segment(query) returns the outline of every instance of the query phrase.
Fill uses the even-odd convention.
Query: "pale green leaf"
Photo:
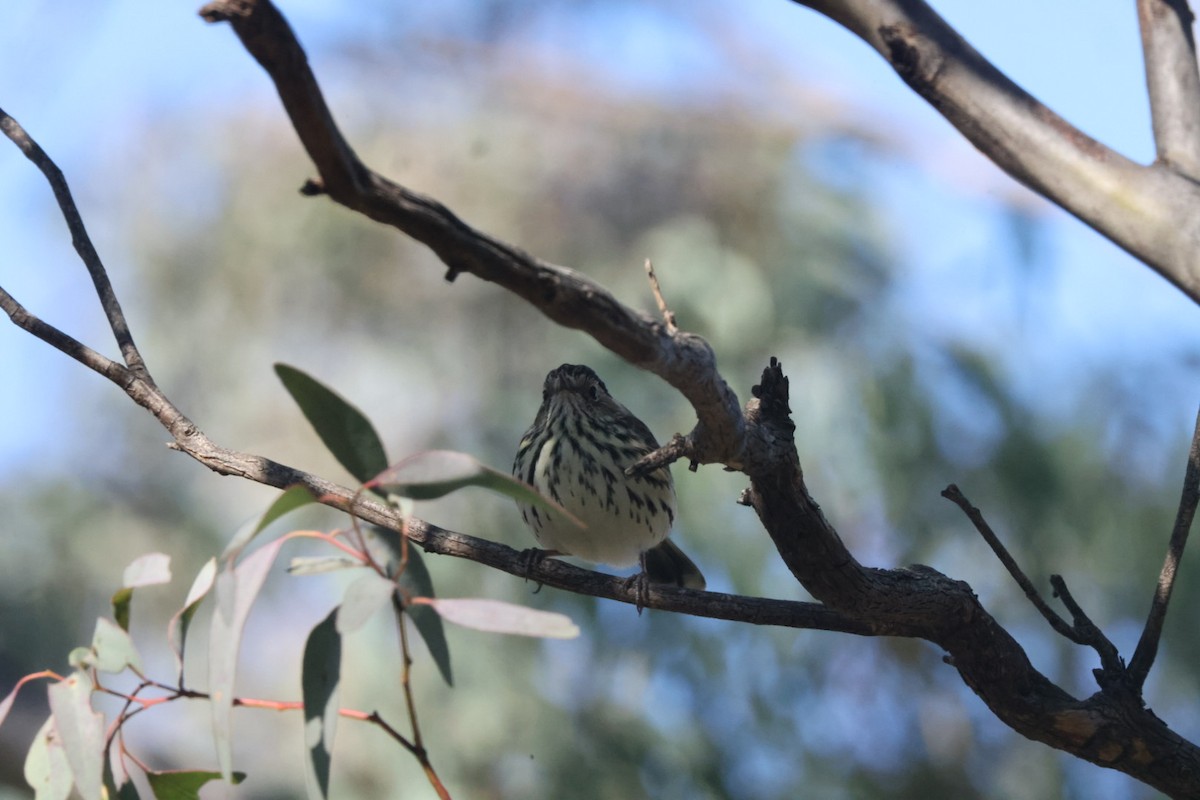
[[[339,629],[341,611],[336,607],[323,621],[313,628],[307,640],[302,661],[302,690],[305,719],[305,743],[307,754],[306,782],[310,797],[328,798],[333,741],[338,717],[338,694],[342,650]]]
[[[169,583],[172,577],[170,569],[170,557],[162,553],[148,553],[139,557],[129,564],[124,571],[122,585],[126,588],[132,588]]]
[[[103,716],[91,707],[93,685],[87,674],[78,671],[50,686],[48,692],[54,723],[73,774],[76,789],[83,800],[103,800],[103,755],[104,741]]]
[[[222,554],[222,560],[235,559],[250,541],[269,525],[291,511],[315,502],[315,496],[304,486],[292,486],[283,492],[260,517],[243,525],[228,544]]]
[[[431,607],[445,620],[464,627],[496,633],[547,638],[569,639],[579,636],[579,629],[570,618],[558,613],[542,611],[496,600],[467,598],[455,599],[414,598],[414,605]]]
[[[287,568],[288,573],[294,575],[309,575],[320,574],[344,569],[362,567],[362,561],[344,556],[321,556],[313,557],[299,556],[291,559]]]
[[[213,723],[214,739],[222,776],[228,781],[232,774],[232,711],[237,663],[242,634],[253,603],[260,591],[268,572],[285,540],[279,539],[264,546],[217,576],[215,586],[215,607],[210,627],[209,656],[210,707]]]
[[[467,486],[476,486],[488,489],[512,498],[522,503],[549,509],[581,527],[587,526],[556,502],[541,495],[528,485],[506,473],[486,466],[470,455],[456,451],[434,450],[414,455],[379,473],[366,485],[390,493],[418,500],[435,499]]]
[[[23,773],[27,783],[35,792],[35,800],[68,800],[75,780],[61,740],[56,729],[53,715],[44,722],[34,739],[26,756]]]
[[[124,670],[126,666],[131,666],[140,673],[143,669],[137,649],[127,631],[105,618],[98,618],[92,644],[92,649],[96,656],[94,666],[99,670],[115,674]]]
[[[195,578],[182,608],[173,615],[168,625],[168,640],[176,659],[178,676],[182,685],[184,675],[184,654],[187,633],[191,621],[201,601],[211,589],[215,580],[217,565],[216,558],[210,558],[205,564]]]

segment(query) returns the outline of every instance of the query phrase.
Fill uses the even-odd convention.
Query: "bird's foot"
[[[526,581],[532,580],[532,574],[538,567],[544,559],[551,556],[560,555],[559,551],[543,549],[534,547],[524,550],[519,554],[523,565],[523,576]],[[535,594],[541,590],[543,584],[535,579],[537,586],[534,591]]]

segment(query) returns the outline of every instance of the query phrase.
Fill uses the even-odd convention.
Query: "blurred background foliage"
[[[1092,616],[1131,654],[1171,524],[1188,436],[1177,409],[1194,404],[1177,377],[1196,363],[1131,351],[1094,359],[1080,372],[1033,375],[1046,313],[1037,278],[1048,266],[1040,207],[1021,194],[996,198],[996,253],[986,253],[989,285],[946,286],[946,311],[972,291],[1007,298],[977,320],[987,337],[947,334],[936,309],[909,302],[914,261],[872,194],[878,173],[906,156],[885,121],[845,113],[817,87],[794,79],[708,16],[695,21],[712,51],[735,67],[755,64],[755,81],[696,86],[679,78],[649,87],[561,47],[549,64],[527,37],[632,13],[628,4],[493,2],[453,5],[420,25],[377,3],[370,28],[311,32],[321,43],[315,66],[349,138],[368,165],[441,201],[474,226],[602,282],[626,303],[653,312],[641,262],[651,257],[681,325],[711,341],[724,374],[743,400],[772,354],[790,374],[799,448],[812,491],[853,551],[871,565],[927,564],[969,583],[1051,677],[1079,696],[1091,693],[1095,655],[1052,636],[963,517],[937,493],[955,481],[984,512],[1040,588],[1059,571]],[[394,460],[426,448],[455,448],[505,469],[538,404],[543,374],[563,362],[589,363],[662,439],[691,427],[694,414],[662,381],[621,362],[579,333],[560,329],[508,294],[468,276],[446,284],[443,267],[424,248],[297,188],[313,172],[271,95],[199,105],[182,101],[132,123],[123,140],[70,173],[158,384],[217,442],[346,481],[273,376],[272,362],[289,362],[335,387],[372,417]],[[1140,785],[1027,741],[1000,725],[926,643],[769,629],[648,612],[534,587],[467,562],[427,558],[441,595],[500,598],[571,614],[584,630],[576,642],[543,642],[450,630],[457,687],[445,689],[427,658],[417,662],[418,703],[432,760],[458,798],[700,798],[1153,797]],[[3,474],[4,559],[0,559],[0,690],[37,668],[65,668],[68,649],[86,641],[128,561],[152,549],[172,555],[176,582],[135,597],[134,626],[152,674],[170,675],[163,627],[198,569],[274,492],[212,475],[161,445],[166,435],[114,388],[76,368],[47,402],[66,402],[52,455]],[[682,511],[677,537],[720,591],[806,600],[749,511],[733,503],[745,479],[712,467],[676,471]],[[303,636],[340,596],[342,576],[293,577],[274,575],[248,629],[240,690],[251,697],[296,698]],[[236,716],[238,767],[251,773],[237,797],[297,797],[302,738],[300,715],[241,710]],[[415,763],[372,727],[341,724],[332,792],[338,798],[433,795]],[[1193,570],[1185,568],[1148,699],[1181,735],[1199,738]],[[342,703],[403,720],[395,632],[384,618],[348,641]],[[180,704],[143,715],[126,730],[134,750],[157,768],[213,765],[204,704]],[[510,502],[468,491],[418,509],[434,523],[525,548],[531,542]],[[28,689],[0,735],[0,797],[24,797],[20,761],[47,707],[40,692]],[[71,324],[91,344],[107,341],[92,308]],[[309,512],[275,527],[346,525],[330,512]],[[193,658],[190,681],[203,686],[203,660]],[[653,13],[681,14],[682,4],[662,2]]]

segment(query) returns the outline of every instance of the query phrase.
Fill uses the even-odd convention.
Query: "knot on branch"
[[[794,431],[795,426],[790,418],[791,410],[789,404],[789,378],[783,373],[782,364],[776,357],[771,357],[768,367],[763,372],[761,383],[752,387],[751,393],[759,402],[759,413],[763,420],[775,424],[786,423],[788,429]]]

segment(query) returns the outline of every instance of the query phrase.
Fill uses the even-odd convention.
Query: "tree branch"
[[[1160,273],[1196,302],[1200,302],[1200,186],[1164,164],[1141,166],[1089,137],[1023,90],[980,54],[922,0],[793,0],[837,21],[878,51],[915,92],[926,100],[986,156],[1015,179],[1060,206]]]
[[[823,605],[791,603],[656,587],[643,599],[622,580],[546,559],[530,577],[550,585],[625,602],[761,624],[791,624],[861,634],[921,637],[942,647],[961,677],[1005,723],[1024,735],[1093,762],[1123,771],[1175,797],[1193,793],[1200,780],[1200,750],[1168,729],[1133,693],[1102,690],[1086,700],[1077,700],[1035,669],[1018,643],[985,610],[967,584],[923,566],[889,570],[864,567],[853,557],[807,491],[793,437],[787,377],[773,358],[742,417],[735,396],[716,372],[711,349],[698,337],[680,332],[672,335],[660,324],[621,305],[604,289],[570,270],[550,265],[470,228],[438,203],[388,181],[363,167],[335,127],[300,47],[281,16],[264,0],[227,0],[204,7],[206,20],[229,19],[247,47],[270,73],[323,181],[312,189],[428,244],[449,267],[449,278],[465,271],[510,289],[559,323],[584,330],[617,354],[666,378],[692,402],[699,418],[687,456],[706,462],[718,460],[744,470],[752,482],[748,497],[790,570]],[[113,376],[131,398],[148,409],[172,435],[176,447],[220,474],[234,475],[281,488],[298,484],[308,487],[326,504],[397,531],[396,511],[346,488],[271,460],[215,446],[147,379],[121,367]],[[406,533],[426,550],[470,558],[521,576],[528,573],[528,563],[513,549],[409,519]],[[929,72],[913,30],[900,27],[880,34],[911,73],[911,83],[936,83],[943,70]],[[64,338],[46,334],[76,358],[87,355]],[[905,9],[930,12],[918,2],[899,2]],[[867,8],[866,0],[847,4]],[[898,5],[877,0],[889,10]]]
[[[299,42],[280,12],[267,0],[219,0],[203,7],[199,13],[208,22],[228,21],[244,45],[271,77],[299,138],[320,174],[320,181],[306,184],[305,194],[327,194],[333,200],[372,219],[395,228],[427,246],[446,264],[450,281],[465,272],[508,289],[564,327],[582,330],[629,363],[657,374],[682,393],[697,411],[698,425],[687,437],[687,457],[702,463],[736,463],[742,451],[744,432],[737,396],[718,373],[710,345],[696,334],[669,330],[666,325],[619,303],[607,290],[575,271],[545,262],[470,227],[439,202],[394,183],[363,165],[337,128]]]
[[[0,129],[43,173],[51,187],[71,234],[73,246],[90,274],[102,308],[119,347],[126,365],[135,372],[148,379],[144,361],[134,342],[124,315],[100,258],[91,241],[62,172],[36,143],[12,117],[0,108]]]
[[[928,567],[886,570],[865,567],[853,558],[806,489],[792,439],[794,426],[789,416],[788,383],[781,366],[773,359],[746,410],[750,435],[775,443],[756,452],[773,453],[775,461],[754,462],[750,467],[751,488],[748,497],[790,570],[816,599],[849,615],[878,622],[918,624],[922,629],[921,637],[946,649],[946,659],[1000,720],[1025,736],[1097,764],[1122,771],[1172,796],[1194,796],[1200,781],[1200,749],[1168,729],[1133,693],[1118,685],[1107,687],[1083,701],[1074,698],[1033,667],[1019,643],[991,617],[967,584],[949,578]]]
[[[1150,106],[1158,160],[1194,180],[1200,179],[1200,73],[1197,69],[1197,58],[1193,30],[1194,16],[1186,0],[1138,0],[1137,4]]]
[[[1182,492],[1173,529],[1148,618],[1129,666],[1130,679],[1134,687],[1140,692],[1155,658],[1172,591],[1189,533],[1200,499],[1200,412],[1198,412],[1184,477]]]
[[[972,505],[956,484],[951,484],[940,494],[960,507],[1031,602],[1055,631],[1076,644],[1085,644],[1078,632],[1045,602],[1036,588],[1024,573],[982,515],[978,508]]]

